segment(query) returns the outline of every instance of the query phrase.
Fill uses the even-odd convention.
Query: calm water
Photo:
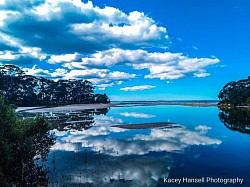
[[[250,138],[249,134],[231,130],[220,121],[218,107],[161,106],[136,106],[132,107],[116,107],[112,108],[108,111],[99,111],[97,114],[92,111],[85,113],[76,113],[70,117],[71,114],[65,114],[64,120],[51,120],[55,128],[53,131],[57,137],[57,142],[51,149],[47,164],[50,168],[49,179],[50,186],[127,186],[221,186],[225,185],[222,183],[218,183],[204,182],[200,184],[193,182],[187,183],[183,181],[179,184],[173,183],[164,183],[164,179],[183,179],[183,178],[197,179],[209,177],[225,179],[236,178],[240,178],[244,180],[243,184],[228,184],[225,186],[250,186]],[[131,124],[150,123],[153,122],[171,122],[179,124],[183,128],[166,128],[138,129],[130,130],[111,126],[122,124]]]

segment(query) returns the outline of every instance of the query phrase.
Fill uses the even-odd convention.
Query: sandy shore
[[[16,112],[20,112],[23,111],[32,113],[49,112],[60,112],[77,111],[81,111],[91,109],[96,109],[109,108],[114,105],[110,104],[71,104],[73,105],[68,105],[56,107],[20,107],[16,109]]]
[[[38,109],[43,108],[41,107],[18,107],[15,111],[17,112],[29,110]]]

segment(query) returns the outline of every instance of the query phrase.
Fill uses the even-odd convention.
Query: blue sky
[[[22,67],[27,74],[54,79],[88,79],[96,86],[96,93],[107,93],[112,100],[172,100],[195,99],[217,99],[218,92],[227,82],[247,78],[250,74],[250,2],[246,0],[177,0],[150,0],[137,1],[127,0],[95,0],[91,1],[69,0],[40,0],[34,1],[28,0],[24,2],[19,0],[0,0],[0,64],[14,64]]]

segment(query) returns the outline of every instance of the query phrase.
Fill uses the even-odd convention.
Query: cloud
[[[25,72],[26,75],[30,75],[42,77],[47,77],[51,74],[50,73],[48,70],[40,69],[41,68],[36,68],[36,65],[35,65],[31,68],[25,68],[21,69]]]
[[[195,129],[196,130],[201,132],[199,133],[206,134],[209,130],[213,129],[211,127],[203,125],[198,125],[200,126],[196,126]]]
[[[210,76],[210,73],[194,73],[194,76],[200,78]]]
[[[128,87],[122,88],[119,90],[128,91],[134,91],[145,90],[154,88],[157,86],[145,85],[141,85],[143,86],[138,86]]]
[[[28,75],[34,75],[32,76],[51,78],[51,77],[55,79],[86,79],[97,85],[102,90],[107,87],[112,87],[112,86],[121,84],[124,80],[128,80],[135,77],[137,75],[123,72],[116,71],[112,71],[112,72],[106,69],[99,69],[95,68],[91,69],[92,68],[80,69],[75,69],[69,70],[62,68],[58,68],[54,70],[49,71],[41,68],[37,68],[37,65],[35,65],[31,68],[23,68],[22,70]]]
[[[4,1],[0,4],[1,18],[0,22],[1,26],[0,31],[10,37],[16,40],[19,46],[31,48],[33,47],[40,48],[42,53],[52,57],[50,64],[55,60],[55,55],[59,55],[79,53],[84,54],[100,50],[108,49],[116,47],[120,47],[129,49],[141,47],[166,47],[167,37],[166,28],[157,25],[155,21],[143,13],[137,11],[125,13],[118,9],[111,7],[100,8],[93,5],[91,1],[85,3],[79,0],[70,1],[70,0],[43,0],[35,2],[33,1],[26,1],[22,3],[19,1]]]
[[[106,76],[107,76],[108,70],[104,69],[87,69],[79,70],[76,69],[72,70],[68,71],[70,72],[65,73],[64,78],[67,79],[84,78],[90,78],[94,77],[103,78]]]
[[[154,52],[156,53],[150,53],[145,50],[138,49],[136,50],[128,50],[117,48],[113,48],[111,49],[97,52],[92,54],[88,57],[86,57],[82,58],[82,61],[78,63],[82,65],[97,66],[107,66],[107,67],[120,64],[125,64],[127,63],[131,65],[132,64],[141,64],[145,62],[148,63],[152,62],[153,63],[157,63],[155,62],[162,63],[170,63],[175,60],[178,60],[178,57],[182,55],[178,53],[169,53],[171,52],[160,53]]]
[[[0,50],[1,48],[0,57],[0,61],[8,64],[12,63],[13,64],[29,64],[33,62],[35,60],[44,60],[46,56],[43,54],[41,48],[35,47],[26,47],[20,44],[20,40],[12,36],[10,36],[0,31]]]
[[[0,8],[0,64],[12,64],[24,66],[28,74],[42,76],[53,79],[64,78],[62,79],[83,78],[92,81],[100,90],[104,90],[109,87],[119,84],[124,81],[139,77],[139,78],[169,80],[177,79],[191,75],[195,77],[205,77],[211,75],[205,71],[207,67],[217,64],[220,60],[216,58],[191,58],[180,53],[162,52],[148,52],[155,49],[160,50],[167,49],[170,41],[165,27],[161,26],[154,20],[142,12],[134,11],[126,13],[116,8],[106,6],[102,8],[93,5],[91,1],[85,3],[80,0],[28,0],[22,3],[17,0],[11,1],[1,1]],[[121,90],[130,91],[149,89],[154,88],[147,84],[145,88],[140,86],[122,88]],[[44,70],[43,67],[51,67],[51,70]],[[35,64],[38,65],[30,69],[25,66],[31,67]],[[145,70],[142,75],[140,70]]]
[[[141,118],[151,118],[155,117],[155,115],[147,114],[143,113],[131,112],[124,112],[119,114],[126,117]]]
[[[55,71],[50,74],[52,76],[50,77],[57,78],[63,78],[67,72],[67,70],[60,68],[56,69],[55,70]]]
[[[170,79],[168,80],[178,79],[186,76],[194,72],[194,73],[202,71],[205,71],[204,67],[205,68],[209,66],[213,65],[219,62],[219,59],[199,58],[190,58],[180,55],[179,55],[176,60],[175,60],[169,63],[171,64],[166,63],[162,64],[147,63],[136,65],[138,64],[132,65],[137,69],[149,69],[150,73],[150,74],[145,76],[145,78],[151,78],[149,79],[158,78],[161,80]]]
[[[210,73],[206,73],[206,71],[205,70],[201,70],[198,72],[194,73],[194,77],[202,78],[205,77],[210,76]]]
[[[194,46],[192,46],[192,49],[196,50],[200,49],[198,47]]]
[[[81,55],[77,53],[75,53],[73,54],[56,55],[51,55],[49,61],[48,59],[48,63],[52,64],[61,63],[73,62],[76,61],[81,58]]]
[[[108,155],[102,154],[98,154],[94,151],[90,150],[87,147],[84,152],[82,151],[77,153],[75,152],[53,152],[55,155],[55,163],[54,168],[61,168],[61,164],[63,161],[63,167],[66,168],[60,171],[62,172],[53,171],[53,167],[51,167],[50,174],[51,175],[50,180],[51,184],[56,183],[60,186],[70,186],[74,185],[83,186],[101,186],[99,187],[116,186],[122,187],[135,186],[141,187],[148,186],[156,186],[160,180],[169,175],[170,170],[174,164],[173,158],[169,155],[162,155],[155,157],[139,157],[136,155],[115,157]],[[71,159],[74,158],[81,158],[81,162],[77,159]]]
[[[92,77],[84,77],[86,78],[91,82],[99,87],[106,88],[106,87],[110,87],[112,86],[121,84],[124,81],[129,80],[136,77],[136,74],[132,74],[124,72],[116,71],[110,72],[109,69],[106,73],[101,76],[97,76],[97,74],[93,74]],[[84,78],[80,75],[75,78]],[[100,71],[105,71],[101,69],[100,69]],[[73,69],[72,71],[74,71]]]
[[[97,86],[99,90],[104,90],[108,87],[113,87],[115,85],[119,85],[123,83],[123,81],[116,81],[112,82],[108,84],[100,84],[95,86]]]
[[[163,53],[157,52],[148,52],[144,50],[126,50],[115,48],[111,49],[97,52],[88,57],[84,57],[81,62],[67,63],[72,65],[65,65],[72,68],[81,67],[110,67],[120,65],[124,65],[132,68],[136,70],[146,69],[149,70],[149,74],[145,75],[145,78],[153,79],[158,78],[162,80],[169,79],[169,80],[178,79],[186,76],[193,73],[195,77],[203,77],[211,75],[205,72],[207,67],[217,64],[220,60],[216,58],[190,58],[185,56],[181,53],[175,53],[167,52]]]

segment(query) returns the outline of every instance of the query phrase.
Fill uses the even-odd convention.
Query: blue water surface
[[[218,116],[220,110],[216,107],[197,107],[170,105],[157,105],[153,106],[112,107],[106,115],[94,115],[94,123],[92,127],[86,130],[60,130],[54,129],[53,131],[58,138],[56,143],[51,149],[49,155],[47,164],[50,168],[49,178],[51,186],[139,186],[244,186],[250,186],[250,135],[228,129],[220,120]],[[130,125],[146,123],[155,123],[157,122],[169,122],[178,124],[182,128],[158,128],[136,129],[125,129],[112,126],[117,125]],[[207,179],[207,177],[220,180],[229,179],[243,179],[242,185],[238,182],[233,184],[229,182],[225,184],[219,181],[187,182],[182,178],[198,179]],[[166,179],[178,179],[182,180],[180,184],[166,182]]]

